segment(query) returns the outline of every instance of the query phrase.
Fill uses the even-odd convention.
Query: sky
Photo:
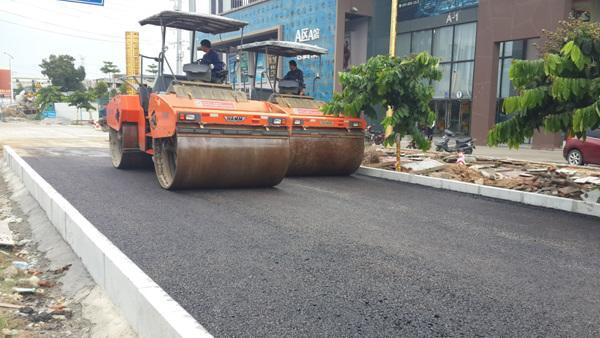
[[[175,5],[174,0],[105,0],[104,6],[98,6],[68,2],[59,0],[0,0],[0,68],[9,68],[9,58],[5,53],[11,54],[14,58],[12,62],[13,77],[43,77],[39,65],[43,59],[52,54],[68,54],[76,58],[76,66],[83,65],[86,71],[86,79],[93,79],[106,77],[100,70],[104,61],[111,61],[117,65],[121,71],[125,73],[125,31],[136,31],[140,32],[140,54],[155,56],[160,52],[160,28],[152,26],[139,26],[138,21],[164,10],[172,10]],[[175,68],[176,30],[170,30],[167,36],[168,50],[167,57],[171,65]],[[184,53],[188,53],[184,58],[184,63],[189,61],[189,33],[184,31],[182,35]],[[210,0],[196,0],[198,12],[208,13]],[[189,0],[182,0],[182,9],[187,12]]]

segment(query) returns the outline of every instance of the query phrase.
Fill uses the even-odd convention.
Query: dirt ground
[[[136,336],[127,323],[97,285],[92,280],[80,261],[50,223],[43,211],[16,177],[7,169],[0,165],[0,242],[12,239],[13,245],[0,245],[0,336],[9,337],[132,337]],[[48,125],[35,121],[17,121],[0,124],[0,154],[2,145],[9,144],[21,153],[28,151],[52,151],[52,148],[78,152],[79,147],[94,148],[106,147],[108,140],[107,134],[88,126]]]

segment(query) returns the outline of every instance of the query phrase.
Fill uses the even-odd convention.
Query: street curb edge
[[[28,191],[40,205],[56,229],[80,259],[96,283],[101,286],[112,302],[121,312],[135,332],[141,337],[161,338],[166,337],[212,337],[212,335],[104,235],[44,179],[9,146],[4,145],[4,163],[23,183]]]
[[[359,175],[425,186],[458,192],[482,196],[524,204],[533,206],[542,207],[575,213],[591,216],[600,217],[600,204],[591,203],[564,198],[533,193],[494,187],[439,178],[418,175],[362,166],[355,173]]]

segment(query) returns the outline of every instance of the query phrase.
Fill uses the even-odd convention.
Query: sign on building
[[[399,0],[398,20],[408,20],[425,17],[435,16],[471,7],[479,6],[479,0]]]
[[[101,6],[104,6],[104,0],[59,0],[62,1],[71,2],[85,4]]]
[[[295,41],[298,42],[305,42],[309,41],[318,40],[320,37],[320,29],[318,28],[312,28],[314,29],[307,28],[297,29],[296,34]]]
[[[130,82],[132,77],[137,78],[141,73],[140,65],[139,48],[139,32],[125,32],[126,46],[126,74]],[[128,86],[128,94],[133,95],[135,94],[135,90]]]
[[[0,69],[0,97],[9,98],[11,97],[11,73],[9,69]]]

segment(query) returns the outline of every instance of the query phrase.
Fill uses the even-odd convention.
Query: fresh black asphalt
[[[73,155],[27,157],[27,161],[111,240],[215,336],[391,336],[562,336],[583,337],[600,335],[600,219],[525,206],[463,194],[362,177],[304,178],[287,179],[274,189],[193,191],[171,192],[160,189],[152,171],[125,171],[113,169],[109,157],[85,156]]]

